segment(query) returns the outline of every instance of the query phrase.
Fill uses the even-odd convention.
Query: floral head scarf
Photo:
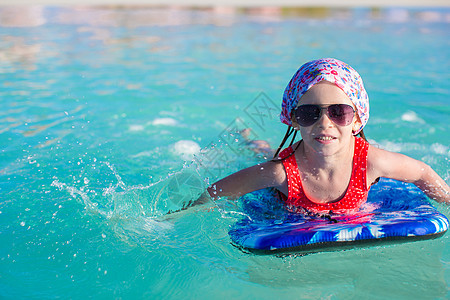
[[[336,59],[330,58],[325,58],[311,61],[303,65],[299,69],[294,75],[284,91],[282,106],[282,111],[280,117],[282,123],[292,126],[291,119],[291,113],[293,109],[297,107],[300,98],[305,93],[314,85],[324,80],[332,83],[344,91],[356,107],[358,115],[362,123],[361,127],[353,134],[357,135],[367,123],[369,116],[369,99],[364,87],[363,82],[360,76],[352,67],[345,63]]]

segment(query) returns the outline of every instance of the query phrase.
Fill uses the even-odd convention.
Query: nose
[[[318,120],[317,123],[321,128],[327,128],[332,127],[334,123],[332,121],[329,117],[327,113],[326,108],[322,108],[321,115]]]

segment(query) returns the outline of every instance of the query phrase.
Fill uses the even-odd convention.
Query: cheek
[[[306,127],[299,127],[299,130],[298,131],[303,139],[304,137],[308,136],[309,132],[310,131],[306,128],[308,127],[304,128]]]
[[[316,131],[314,130],[314,126],[311,126],[307,127],[300,127],[299,131],[298,131],[301,136],[303,139],[314,138],[315,134],[316,136]]]

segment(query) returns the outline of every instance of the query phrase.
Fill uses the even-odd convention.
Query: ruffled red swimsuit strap
[[[283,163],[286,173],[288,185],[288,196],[285,200],[288,206],[301,207],[308,210],[316,212],[322,211],[330,211],[349,210],[357,208],[367,200],[368,189],[366,177],[367,165],[367,155],[369,144],[361,138],[355,138],[355,144],[352,171],[351,179],[344,197],[339,201],[332,203],[316,203],[307,198],[304,192],[297,163],[294,155],[290,155],[293,151],[292,147],[287,148],[280,153],[279,157],[283,159]]]

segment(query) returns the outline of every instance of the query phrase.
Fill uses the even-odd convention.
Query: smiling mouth
[[[334,137],[328,136],[318,136],[320,137],[316,137],[315,139],[321,141],[330,141],[334,139]]]

